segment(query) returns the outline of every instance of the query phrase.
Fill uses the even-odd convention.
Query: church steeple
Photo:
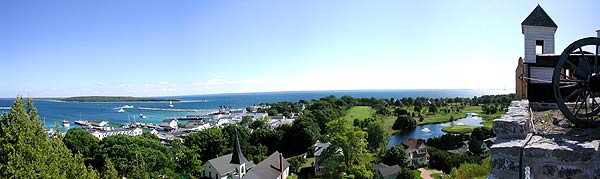
[[[239,143],[238,132],[236,128],[235,132],[235,136],[233,150],[232,157],[230,163],[239,165],[244,164],[248,162],[244,155],[243,154]]]

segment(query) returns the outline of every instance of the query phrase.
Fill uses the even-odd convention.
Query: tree
[[[240,124],[241,125],[247,125],[252,123],[253,121],[253,117],[251,116],[242,116],[242,120]]]
[[[352,165],[350,168],[348,173],[354,176],[355,179],[370,179],[374,178],[374,177],[373,173],[369,170],[368,170],[364,164],[360,164],[358,165]]]
[[[45,128],[41,125],[37,111],[31,99],[27,99],[26,104],[21,96],[17,98],[11,107],[9,115],[5,115],[0,118],[0,178],[99,178],[98,174],[92,167],[84,165],[84,161],[80,154],[73,155],[65,145],[60,137],[49,140]]]
[[[397,177],[395,178],[398,179],[410,179],[415,178],[415,175],[414,174],[410,169],[406,168],[402,168]]]
[[[266,126],[267,121],[264,117],[263,119],[259,119],[254,121],[255,122],[250,123],[249,128],[254,129],[258,129],[267,127]]]
[[[295,120],[292,126],[288,128],[281,128],[285,129],[283,134],[282,141],[286,141],[279,144],[279,148],[285,153],[289,155],[295,155],[306,152],[306,150],[310,147],[319,139],[320,135],[320,129],[317,123],[310,119],[300,117],[299,119]],[[295,145],[289,145],[293,143]]]
[[[280,142],[281,142],[284,134],[284,131],[277,129],[256,129],[251,133],[251,137],[249,139],[250,144],[253,146],[263,145],[267,147],[268,151],[268,153],[272,153],[278,150]]]
[[[396,164],[403,168],[408,166],[409,162],[408,156],[402,146],[396,146],[389,148],[385,153],[381,160],[383,161],[381,162],[389,166],[396,165]]]
[[[367,128],[367,135],[368,147],[372,150],[376,150],[380,148],[385,146],[385,145],[388,141],[389,134],[387,134],[387,132],[384,128],[383,123],[380,121],[376,121],[378,122],[373,122],[368,125]]]
[[[470,152],[476,155],[482,154],[483,150],[481,147],[481,146],[483,142],[477,139],[473,138],[471,138],[468,145],[469,149]]]
[[[395,130],[406,130],[413,129],[415,128],[417,123],[416,120],[411,117],[407,115],[401,115],[403,116],[398,116],[392,127]]]
[[[195,150],[201,157],[201,161],[207,161],[222,155],[225,153],[226,147],[228,142],[223,134],[222,129],[217,127],[212,127],[214,128],[209,128],[199,132],[192,133],[184,140],[184,144],[187,148]]]
[[[140,176],[139,170],[140,160],[144,161],[143,169],[149,176],[156,176],[163,175],[172,176],[177,165],[172,158],[175,156],[172,150],[163,145],[159,139],[153,135],[148,133],[140,136],[117,135],[105,137],[100,143],[100,149],[96,151],[101,156],[105,156],[109,158],[114,165],[115,169],[119,170],[119,175],[129,178],[132,176]]]
[[[80,128],[73,128],[69,129],[63,140],[66,146],[74,153],[78,153],[83,155],[86,160],[91,160],[95,155],[95,151],[98,147],[100,140],[92,135],[88,132]]]
[[[338,148],[342,150],[343,156],[343,161],[346,167],[350,167],[360,156],[362,156],[367,146],[366,136],[367,134],[361,130],[355,127],[348,125],[346,118],[342,118],[329,122],[327,125],[329,140],[332,143],[328,150],[335,150],[328,154],[335,154]]]
[[[275,116],[279,114],[277,113],[279,113],[277,109],[273,108],[272,108],[267,111],[267,112],[269,116]]]
[[[116,169],[115,170],[113,163],[109,160],[111,159],[105,159],[105,164],[103,168],[101,173],[100,173],[103,179],[118,179],[118,173]]]
[[[395,115],[399,116],[402,115],[407,115],[408,113],[409,112],[405,109],[400,108],[396,108],[394,111]]]

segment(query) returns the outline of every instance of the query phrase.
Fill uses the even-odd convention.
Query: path
[[[441,171],[437,170],[428,170],[424,168],[420,168],[417,170],[421,172],[420,177],[424,179],[434,179],[429,175],[436,173],[442,173]]]

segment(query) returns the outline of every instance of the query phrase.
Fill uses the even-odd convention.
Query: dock
[[[159,111],[164,111],[181,112],[206,112],[210,113],[215,112],[215,110],[197,109],[180,109],[162,108],[147,108],[139,107],[138,110],[142,110]]]

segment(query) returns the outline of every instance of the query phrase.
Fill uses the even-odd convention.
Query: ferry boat
[[[168,106],[171,108],[175,107],[174,106],[173,102],[171,101],[170,101]]]
[[[65,119],[66,120],[62,120],[62,123],[64,127],[70,127],[70,121]]]
[[[82,126],[88,126],[92,124],[88,121],[82,120],[77,120],[75,121],[74,122],[74,123]]]
[[[130,109],[135,107],[132,105],[126,105],[120,108]]]

